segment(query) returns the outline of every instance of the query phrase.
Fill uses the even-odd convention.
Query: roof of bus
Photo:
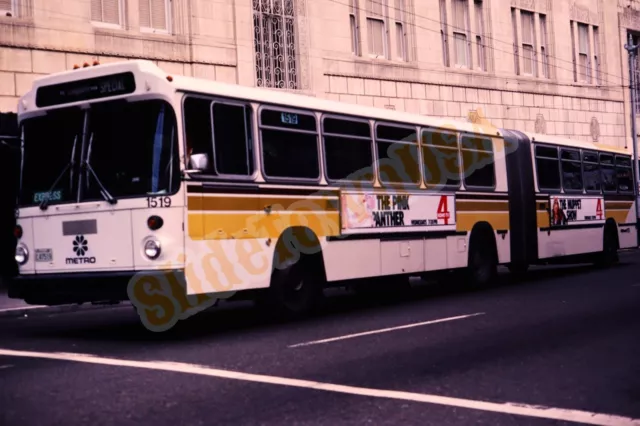
[[[610,152],[622,154],[631,155],[630,151],[626,149],[604,144],[590,142],[543,134],[528,132],[522,132],[530,139],[535,142],[552,144],[589,150],[593,150]]]
[[[128,70],[133,72],[150,74],[173,86],[175,90],[235,98],[293,108],[308,109],[351,116],[370,118],[387,121],[413,124],[486,135],[502,135],[501,129],[493,126],[487,120],[480,124],[463,121],[462,118],[440,118],[417,114],[329,100],[278,90],[274,90],[213,81],[201,78],[174,75],[170,84],[166,79],[169,74],[149,60],[136,60],[128,60],[56,73],[38,78],[33,82],[33,89],[49,84],[70,81],[72,77],[81,76],[86,79],[96,75],[104,75],[109,73]],[[629,154],[628,150],[611,146],[581,141],[578,140],[528,132],[522,132],[533,140],[571,147]]]

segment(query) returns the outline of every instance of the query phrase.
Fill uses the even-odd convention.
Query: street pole
[[[634,188],[636,212],[636,221],[637,243],[640,247],[640,232],[638,232],[638,221],[640,217],[640,204],[638,203],[639,199],[640,186],[639,173],[639,160],[637,154],[637,142],[636,115],[636,89],[637,85],[636,80],[636,75],[637,53],[639,45],[634,45],[632,36],[630,33],[628,43],[623,47],[628,51],[629,55],[630,88],[631,92],[631,128],[632,134],[633,162]]]

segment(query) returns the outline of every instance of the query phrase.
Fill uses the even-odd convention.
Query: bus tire
[[[468,283],[468,287],[474,289],[478,289],[487,287],[493,283],[497,277],[497,269],[498,263],[496,249],[486,232],[472,234],[468,258],[468,265],[466,271]]]
[[[323,274],[313,262],[311,256],[302,256],[299,261],[284,269],[275,269],[272,274],[271,285],[257,300],[258,305],[267,312],[281,319],[293,319],[310,314],[318,309],[324,296],[324,283]]]
[[[617,230],[614,224],[607,223],[603,236],[603,251],[597,256],[596,265],[602,267],[609,267],[617,263],[619,259],[618,254],[618,249]]]

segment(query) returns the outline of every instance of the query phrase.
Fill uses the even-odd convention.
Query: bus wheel
[[[497,277],[497,257],[489,244],[479,244],[476,242],[470,247],[467,274],[469,282],[469,287],[474,288],[481,288],[489,286]]]
[[[603,240],[603,251],[599,255],[597,261],[597,265],[603,267],[609,267],[618,262],[618,246],[616,238],[615,228],[611,226],[607,226],[604,233]]]
[[[314,268],[309,258],[303,257],[299,261],[283,270],[276,269],[273,273],[271,285],[257,301],[262,308],[267,308],[268,312],[272,313],[281,318],[295,318],[311,313],[318,308],[323,298],[324,282],[321,271]]]

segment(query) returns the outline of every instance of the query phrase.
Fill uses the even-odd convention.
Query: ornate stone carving
[[[592,117],[590,125],[590,130],[592,138],[594,142],[598,142],[599,141],[600,133],[600,125],[596,117]]]
[[[591,18],[591,14],[589,9],[575,4],[575,2],[573,2],[570,7],[570,16],[572,20],[586,23],[590,23],[592,22]]]
[[[535,132],[538,133],[542,134],[546,134],[546,121],[543,115],[542,114],[538,114],[535,123]]]

